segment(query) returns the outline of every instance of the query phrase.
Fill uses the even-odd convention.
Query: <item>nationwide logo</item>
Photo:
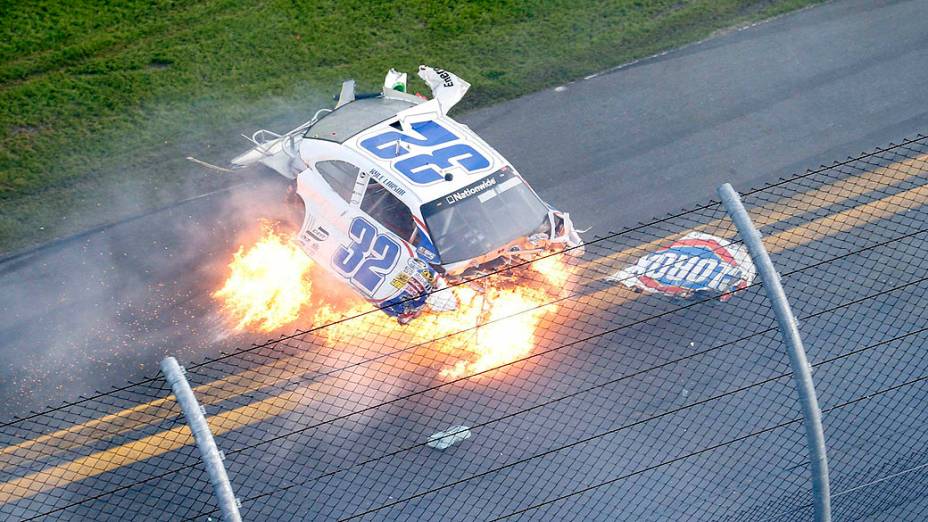
[[[495,177],[484,180],[484,181],[478,185],[450,194],[445,197],[447,203],[451,204],[465,199],[496,185],[497,181]]]

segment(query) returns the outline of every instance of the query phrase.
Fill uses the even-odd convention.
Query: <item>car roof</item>
[[[464,125],[441,113],[436,100],[424,101],[407,93],[392,93],[388,95],[362,97],[337,108],[309,128],[304,135],[304,139],[321,141],[337,144],[373,163],[378,168],[370,170],[374,180],[388,187],[391,192],[418,214],[421,205],[466,188],[504,167],[513,168],[501,155]],[[474,148],[489,161],[487,167],[473,173],[457,171],[454,175],[442,181],[421,185],[412,182],[396,170],[392,160],[378,157],[360,145],[359,141],[369,134],[401,129],[397,123],[397,118],[401,118],[415,106],[419,106],[412,115],[417,119],[424,117],[430,118],[455,135],[457,140]]]
[[[416,105],[415,101],[381,96],[357,99],[342,106],[325,115],[305,132],[305,137],[342,143],[349,138],[362,131],[395,116],[399,112]]]

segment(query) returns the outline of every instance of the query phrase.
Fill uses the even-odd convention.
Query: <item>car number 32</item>
[[[421,138],[405,134],[392,130],[379,134],[361,141],[360,145],[379,158],[387,160],[397,160],[393,167],[414,183],[424,185],[440,181],[444,178],[438,169],[447,169],[456,164],[471,173],[479,171],[490,166],[489,160],[468,144],[459,142],[460,138],[434,121],[426,121],[412,124],[412,130],[421,135]],[[431,152],[404,157],[411,152],[406,148],[398,146],[400,142],[431,150]]]
[[[355,217],[349,227],[349,236],[352,241],[349,245],[339,247],[333,258],[333,266],[356,286],[363,290],[372,297],[382,283],[387,274],[391,272],[398,262],[401,249],[400,245],[389,237],[378,233],[374,225],[360,217]]]

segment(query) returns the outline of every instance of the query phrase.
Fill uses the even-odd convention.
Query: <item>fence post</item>
[[[735,224],[740,235],[747,248],[761,278],[774,311],[784,343],[787,347],[795,385],[800,398],[811,466],[815,520],[819,522],[831,521],[830,492],[826,451],[820,411],[809,365],[796,323],[777,273],[763,244],[759,233],[743,205],[739,195],[727,182],[718,188],[718,193],[727,212]]]
[[[182,410],[197,444],[200,453],[205,465],[224,520],[228,522],[242,522],[238,507],[238,502],[234,494],[222,461],[223,459],[217,447],[205,418],[204,413],[196,399],[182,369],[174,357],[167,357],[161,361],[160,367]]]

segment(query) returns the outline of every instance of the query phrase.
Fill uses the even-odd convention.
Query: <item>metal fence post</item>
[[[234,494],[222,461],[222,456],[217,447],[205,418],[203,410],[197,401],[180,365],[173,356],[161,360],[160,367],[177,400],[180,405],[192,432],[205,465],[224,520],[228,522],[242,522],[238,507],[238,502]]]
[[[800,398],[811,465],[815,518],[816,522],[827,522],[831,521],[830,492],[826,451],[820,411],[809,365],[795,319],[789,305],[779,277],[763,244],[759,233],[743,205],[739,195],[727,182],[718,188],[718,193],[727,212],[735,224],[740,235],[746,246],[762,280],[779,325],[780,332],[788,351],[796,388]]]

